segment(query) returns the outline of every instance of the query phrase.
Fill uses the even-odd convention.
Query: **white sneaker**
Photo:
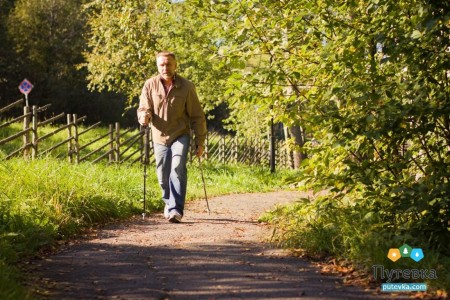
[[[168,217],[169,222],[174,223],[180,223],[182,218],[182,215],[176,211],[172,212],[171,211],[169,218]]]
[[[164,217],[167,219],[169,219],[169,210],[168,205],[165,205],[164,210]]]

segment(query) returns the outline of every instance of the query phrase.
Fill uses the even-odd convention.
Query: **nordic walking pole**
[[[144,130],[144,147],[143,162],[144,166],[143,187],[143,211],[142,215],[143,219],[145,218],[146,210],[146,192],[147,166],[149,163],[149,147],[150,149],[149,140],[149,127],[145,125]]]
[[[204,178],[202,165],[200,156],[198,156],[199,162],[199,167],[201,175],[203,186],[205,197],[206,202],[209,215],[211,214],[211,212],[209,206],[207,195],[206,188],[205,180]]]

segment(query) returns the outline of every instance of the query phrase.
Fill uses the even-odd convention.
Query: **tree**
[[[58,0],[28,1],[18,0],[8,15],[7,22],[7,30],[10,46],[16,58],[9,65],[16,75],[8,77],[14,83],[9,88],[19,95],[17,87],[23,78],[27,78],[35,85],[30,97],[30,105],[40,105],[51,103],[50,112],[62,113],[60,112],[84,114],[88,115],[88,122],[95,122],[100,120],[112,122],[120,120],[123,109],[120,95],[91,93],[86,89],[86,71],[77,69],[77,65],[83,62],[82,52],[86,45],[83,35],[86,29],[86,19],[82,12],[81,7],[84,1],[80,0],[72,0],[68,1]]]
[[[11,1],[1,1],[0,4],[0,104],[7,104],[15,100],[14,94],[9,92],[11,88],[11,83],[10,81],[13,76],[14,70],[13,66],[15,61],[14,57],[15,57],[14,53],[11,48],[11,42],[8,36],[7,31],[7,24],[8,16],[13,7],[14,1],[10,0]],[[18,86],[14,86],[14,90],[15,92]]]
[[[419,232],[414,238],[449,249],[441,243],[448,232],[447,217],[449,213],[450,197],[447,187],[449,183],[449,72],[450,26],[448,22],[450,3],[420,1],[347,1],[340,3],[329,0],[268,1],[260,0],[240,0],[236,1],[197,1],[198,5],[208,6],[209,18],[219,20],[227,14],[229,23],[219,23],[225,32],[218,54],[233,71],[227,81],[228,93],[233,103],[252,103],[295,130],[304,128],[311,138],[302,148],[308,150],[309,158],[304,164],[303,170],[309,187],[331,190],[328,204],[338,210],[350,205],[358,218],[370,215],[376,227],[383,221],[389,229],[383,232],[388,236],[394,233],[407,237],[410,231]],[[336,205],[336,199],[342,199],[343,206]]]
[[[14,43],[14,48],[18,56],[22,58],[20,68],[26,70],[23,77],[28,77],[39,89],[40,94],[35,97],[38,102],[52,97],[52,85],[63,84],[63,80],[71,81],[70,77],[74,76],[74,65],[79,62],[81,50],[84,46],[81,35],[83,27],[83,20],[80,14],[80,1],[24,1],[20,0],[15,2],[15,6],[9,17],[8,28],[10,36]]]
[[[137,107],[137,98],[146,79],[156,73],[155,54],[163,49],[175,52],[179,61],[179,72],[193,81],[196,85],[205,110],[209,111],[222,101],[220,80],[226,76],[227,72],[213,57],[217,50],[217,39],[213,33],[216,29],[199,17],[197,10],[186,2],[154,1],[93,1],[86,7],[89,18],[90,33],[89,38],[89,50],[84,53],[86,61],[84,65],[89,72],[90,88],[100,90],[106,89],[127,94],[129,107]]]
[[[382,232],[388,236],[394,233],[406,237],[423,241],[427,240],[436,248],[439,244],[448,252],[448,247],[442,244],[448,225],[445,221],[449,212],[450,196],[447,189],[449,164],[448,158],[449,136],[448,118],[449,106],[449,57],[445,54],[450,45],[450,28],[448,21],[449,5],[429,3],[425,1],[371,1],[364,3],[350,1],[344,5],[337,5],[331,2],[322,2],[322,6],[317,6],[318,27],[324,39],[324,44],[319,53],[322,59],[318,69],[326,80],[322,81],[322,88],[317,89],[314,104],[311,108],[310,120],[315,137],[321,144],[308,147],[313,155],[306,169],[310,182],[323,188],[333,188],[334,196],[329,199],[341,199],[358,207],[357,212],[362,214],[366,213],[379,222],[383,222],[388,230]],[[416,232],[416,237],[409,236],[410,232]]]
[[[317,59],[304,46],[307,42],[311,48],[320,43],[316,37],[307,35],[308,24],[302,21],[302,16],[308,15],[308,6],[297,5],[299,1],[216,1],[208,3],[201,1],[196,1],[197,5],[208,12],[204,15],[217,24],[216,27],[221,27],[222,36],[218,56],[229,66],[233,73],[227,80],[229,102],[236,103],[236,107],[253,103],[264,117],[264,122],[259,121],[259,130],[264,132],[272,118],[288,127],[295,156],[296,168],[305,156],[302,146],[307,139],[306,133],[308,129],[303,110],[310,88],[317,79],[313,76],[312,69]],[[245,118],[235,118],[239,125]],[[232,114],[242,114],[237,110],[232,110]]]

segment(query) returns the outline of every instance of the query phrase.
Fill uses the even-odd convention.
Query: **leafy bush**
[[[399,231],[395,231],[390,220],[382,213],[375,213],[373,208],[360,199],[356,201],[348,201],[348,197],[332,197],[332,193],[312,199],[302,199],[292,205],[278,208],[264,215],[259,219],[275,225],[273,242],[282,247],[293,249],[300,249],[308,255],[318,257],[335,257],[348,263],[350,262],[371,274],[373,265],[383,265],[387,268],[396,269],[435,269],[439,278],[427,281],[431,289],[441,289],[448,290],[450,286],[450,275],[448,271],[450,267],[450,257],[447,253],[448,247],[447,239],[441,240],[439,244],[435,245],[430,242],[434,236],[427,236],[421,232],[416,232],[406,226],[400,226]],[[389,248],[398,248],[405,243],[418,248],[422,248],[425,254],[425,259],[419,263],[408,260],[402,260],[394,264],[387,257]]]

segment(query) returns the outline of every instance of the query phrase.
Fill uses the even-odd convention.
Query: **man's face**
[[[159,56],[157,59],[157,66],[159,74],[166,80],[173,78],[175,74],[176,69],[177,65],[176,60],[169,56]]]

